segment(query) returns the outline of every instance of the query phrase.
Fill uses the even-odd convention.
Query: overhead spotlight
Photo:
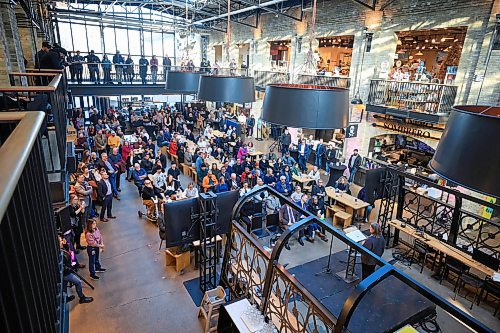
[[[441,42],[443,42],[447,39],[444,37],[442,39],[441,37]]]
[[[419,50],[421,48],[418,46],[417,45],[416,50]]]
[[[432,42],[433,43],[437,42],[436,41],[433,37]]]
[[[454,39],[454,41],[455,43],[459,41],[458,39]]]
[[[421,50],[422,49],[423,51],[426,47],[427,46],[422,46]]]
[[[430,41],[427,39],[424,41],[427,43]]]
[[[413,41],[413,44],[416,44],[417,42],[418,41]]]

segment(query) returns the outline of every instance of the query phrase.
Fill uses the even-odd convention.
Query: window
[[[153,46],[152,50],[152,54],[154,54],[158,57],[161,58],[163,55],[162,33],[153,33],[152,42]]]
[[[87,25],[87,31],[88,41],[89,51],[94,50],[96,54],[100,54],[103,52],[102,45],[100,29],[98,26],[93,26]]]
[[[115,29],[116,37],[116,41],[117,47],[124,56],[128,54],[129,54],[129,45],[127,31],[126,29],[117,29],[119,28]]]
[[[108,54],[113,54],[116,52],[115,35],[114,28],[112,27],[105,27],[104,30],[104,44],[105,52]],[[120,52],[124,52],[122,51],[120,50]]]
[[[145,31],[143,32],[144,36],[144,54],[148,59],[153,54],[152,47],[151,31]]]
[[[129,29],[128,31],[130,54],[133,55],[139,56],[141,54],[140,41],[140,32],[136,30],[133,30]]]
[[[74,49],[73,44],[73,40],[72,38],[70,24],[68,23],[58,23],[58,25],[61,41],[60,39],[61,45],[62,47],[68,50],[72,50]]]
[[[86,30],[84,25],[72,23],[71,25],[72,29],[73,40],[75,51],[79,50],[83,53],[87,53],[88,52],[87,39]]]

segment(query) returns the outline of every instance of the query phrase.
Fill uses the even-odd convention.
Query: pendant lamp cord
[[[226,40],[226,61],[228,65],[230,62],[230,50],[231,30],[231,23],[230,25],[231,17],[231,10],[230,6],[231,2],[232,1],[228,0],[227,5],[227,9],[228,19],[227,23]]]

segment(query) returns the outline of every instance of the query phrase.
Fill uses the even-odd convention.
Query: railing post
[[[406,192],[404,188],[404,182],[405,184],[404,176],[399,175],[398,178],[399,178],[398,191],[398,204],[396,214],[396,219],[401,220],[402,220],[403,216],[405,197]]]
[[[461,197],[457,196],[455,198],[455,204],[452,216],[452,219],[450,229],[450,233],[448,237],[448,241],[447,242],[454,245],[456,244],[458,238],[458,234],[460,230],[460,224],[461,210],[462,204],[463,202]]]

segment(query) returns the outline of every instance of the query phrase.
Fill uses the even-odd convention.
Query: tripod
[[[332,238],[330,244],[329,254],[327,264],[322,271],[318,272],[313,275],[318,276],[322,274],[333,274],[333,272],[331,268],[331,258],[334,238],[332,234]],[[336,275],[337,279],[340,279],[337,277]]]

